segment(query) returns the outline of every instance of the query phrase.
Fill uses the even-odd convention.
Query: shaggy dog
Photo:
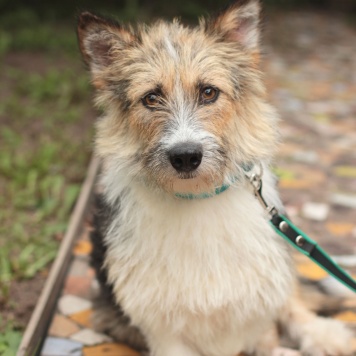
[[[278,343],[276,323],[297,343],[305,355],[347,355],[350,351],[350,332],[339,322],[318,317],[304,307],[299,298],[292,260],[286,244],[270,227],[267,214],[254,195],[247,175],[263,170],[263,194],[268,203],[283,211],[269,166],[278,142],[278,119],[275,110],[268,104],[259,66],[259,2],[254,0],[237,2],[215,18],[201,20],[197,28],[186,27],[176,20],[171,23],[159,21],[150,26],[141,25],[134,29],[86,12],[80,15],[78,33],[81,52],[90,70],[92,82],[96,90],[96,103],[105,112],[96,125],[96,153],[103,162],[101,185],[103,190],[95,223],[93,261],[101,287],[96,322],[99,329],[140,350],[149,350],[153,356],[232,356],[241,352],[269,355]]]

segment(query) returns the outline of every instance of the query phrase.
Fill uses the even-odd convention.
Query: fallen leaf
[[[122,344],[107,343],[99,345],[95,346],[89,347],[84,347],[83,350],[83,356],[135,356],[139,356],[140,354],[136,351],[132,349],[127,346]]]
[[[334,222],[329,222],[331,223],[327,223],[326,226],[330,233],[337,236],[342,236],[350,234],[355,226],[355,225],[350,223]]]
[[[91,318],[93,314],[93,313],[92,309],[88,309],[83,311],[70,315],[70,319],[83,326],[90,328],[92,327]]]
[[[303,277],[311,280],[316,281],[320,280],[324,278],[328,275],[326,271],[325,271],[320,267],[314,263],[312,262],[308,262],[304,263],[298,263],[297,266],[297,270],[299,274]]]
[[[334,168],[334,174],[340,177],[347,178],[356,178],[356,167],[352,166],[339,166]]]
[[[92,245],[89,241],[83,240],[79,240],[74,247],[73,252],[73,254],[77,256],[80,255],[89,255],[92,250]]]
[[[344,322],[351,323],[356,323],[356,313],[351,311],[347,311],[340,313],[334,316],[334,318],[340,320]]]

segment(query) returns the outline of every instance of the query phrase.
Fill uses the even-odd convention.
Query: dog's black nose
[[[173,167],[179,172],[189,172],[193,171],[198,168],[201,163],[203,154],[202,145],[198,143],[184,142],[185,143],[180,143],[176,145],[168,152],[170,161]]]

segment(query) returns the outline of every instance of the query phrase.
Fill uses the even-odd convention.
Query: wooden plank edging
[[[51,319],[63,281],[69,266],[69,263],[73,256],[71,252],[73,244],[79,233],[89,205],[93,192],[94,184],[99,171],[100,163],[98,158],[94,157],[91,160],[86,177],[84,181],[74,209],[71,215],[67,230],[59,249],[57,256],[54,262],[31,317],[25,331],[16,356],[32,356],[37,353],[39,347],[42,343]]]

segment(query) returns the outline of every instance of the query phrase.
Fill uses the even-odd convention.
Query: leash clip
[[[246,175],[254,190],[254,193],[260,203],[270,216],[271,218],[278,214],[278,210],[273,206],[269,206],[262,196],[262,180],[263,168],[261,164],[259,164],[260,170],[260,172],[256,173],[254,173],[250,176],[246,174]]]

